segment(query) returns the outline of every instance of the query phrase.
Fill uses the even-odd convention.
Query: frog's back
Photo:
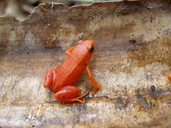
[[[83,43],[78,44],[73,50],[70,55],[61,65],[57,70],[56,76],[53,78],[55,78],[53,82],[53,88],[51,85],[51,89],[55,92],[56,92],[62,88],[63,87],[69,85],[73,85],[80,77],[83,72],[84,72],[87,61],[89,61],[93,53],[94,52],[90,52],[87,48],[89,46],[91,42],[84,42],[83,40]]]
[[[53,81],[55,86],[51,87],[51,89],[55,92],[62,88],[63,87],[67,85],[73,85],[79,78],[84,71],[85,70],[85,66],[84,65],[80,65],[77,63],[75,63],[75,60],[70,58],[71,57],[67,58],[57,70],[57,71],[54,81]]]

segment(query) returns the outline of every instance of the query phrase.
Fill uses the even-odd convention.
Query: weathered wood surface
[[[13,17],[1,17],[0,20],[0,127],[39,127],[78,128],[82,127],[89,128],[93,128],[102,127],[109,128],[113,127],[117,128],[124,127],[167,127],[171,126],[171,113],[170,109],[171,105],[171,84],[167,79],[167,75],[171,70],[171,6],[169,5],[153,9],[149,9],[143,6],[138,2],[107,2],[103,3],[95,3],[90,6],[82,6],[69,8],[61,5],[40,5],[50,12],[47,12],[38,7],[35,11],[26,21],[20,22]],[[95,41],[95,53],[89,64],[94,75],[102,87],[95,95],[89,94],[84,100],[86,104],[75,103],[69,104],[62,103],[54,99],[53,94],[49,89],[44,89],[41,84],[46,71],[60,63],[67,57],[63,52],[75,44],[81,39],[91,39]],[[76,84],[85,92],[92,87],[85,73]]]

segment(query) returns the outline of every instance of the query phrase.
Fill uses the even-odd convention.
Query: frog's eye
[[[94,51],[94,47],[92,45],[91,48],[89,52],[93,52]]]
[[[94,51],[94,47],[90,45],[88,45],[88,48],[89,52],[93,52]]]

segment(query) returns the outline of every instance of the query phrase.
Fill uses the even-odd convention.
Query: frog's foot
[[[100,85],[96,85],[93,89],[93,93],[91,94],[95,94],[101,87]]]
[[[90,93],[91,89],[82,95],[73,99],[74,100],[78,101],[79,102],[84,104],[84,102],[85,101],[79,100],[83,98]]]
[[[81,89],[80,89],[77,87],[73,85],[67,85],[69,86],[64,86],[62,89],[55,93],[54,97],[58,100],[66,103],[78,102],[83,103],[85,102],[79,99],[81,99],[86,96],[86,95],[90,93],[91,90],[90,90],[84,94],[80,96],[79,96],[81,93]]]

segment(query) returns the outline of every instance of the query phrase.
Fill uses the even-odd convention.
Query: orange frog
[[[93,94],[95,94],[99,88],[101,88],[101,86],[99,86],[97,82],[93,76],[87,64],[87,63],[91,58],[93,54],[94,48],[94,41],[90,40],[80,40],[75,47],[72,47],[65,51],[65,54],[69,56],[59,67],[53,68],[48,71],[47,71],[46,75],[44,79],[43,85],[45,88],[50,87],[51,90],[56,93],[55,94],[54,97],[58,100],[67,103],[75,102],[77,101],[81,103],[84,103],[81,99],[87,95],[91,90],[80,96],[79,96],[81,93],[81,89],[77,88],[79,87],[74,86],[74,84],[80,77],[82,73],[83,73],[85,69],[91,82],[93,86]]]

